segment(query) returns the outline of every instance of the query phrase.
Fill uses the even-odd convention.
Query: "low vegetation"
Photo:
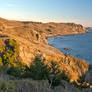
[[[41,59],[41,56],[36,56],[32,63],[29,67],[27,66],[25,66],[24,71],[17,67],[17,68],[13,66],[8,69],[7,73],[15,77],[20,78],[30,78],[34,80],[48,80],[49,84],[51,84],[52,87],[54,88],[54,87],[59,85],[61,82],[61,80],[66,80],[68,83],[70,79],[68,78],[65,72],[66,71],[62,71],[62,73],[59,69],[58,64],[57,64],[53,61],[51,61],[51,64],[49,68],[48,65],[45,64],[45,59]]]
[[[0,82],[0,92],[15,92],[15,90],[14,86],[7,82]]]

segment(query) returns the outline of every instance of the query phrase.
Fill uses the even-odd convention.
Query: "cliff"
[[[50,61],[52,60],[57,61],[60,66],[60,69],[63,70],[63,69],[69,72],[70,75],[68,76],[71,76],[71,81],[75,80],[86,71],[88,70],[88,63],[83,60],[78,59],[74,57],[68,55],[66,56],[60,51],[53,47],[49,45],[47,39],[45,38],[52,36],[62,35],[66,35],[79,34],[86,33],[87,31],[82,25],[71,23],[46,23],[36,22],[20,21],[16,21],[8,20],[0,18],[0,35],[1,35],[4,37],[0,37],[0,43],[5,44],[3,43],[5,39],[11,38],[15,39],[18,43],[20,48],[20,56],[23,62],[27,63],[25,64],[30,64],[31,60],[37,55],[42,54],[46,59],[46,61]]]
[[[89,29],[92,29],[92,27],[86,27],[87,31]]]

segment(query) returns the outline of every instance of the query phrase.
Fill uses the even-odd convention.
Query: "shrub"
[[[5,73],[7,72],[8,68],[7,66],[1,66],[0,69],[0,74]]]
[[[35,80],[46,80],[44,79],[48,80],[49,83],[52,87],[57,86],[61,83],[61,80],[65,80],[69,82],[70,79],[69,79],[65,73],[65,71],[62,71],[62,73],[59,69],[59,67],[58,63],[54,62],[56,61],[51,61],[50,67],[47,67],[49,66],[44,63],[45,61],[45,59],[41,59],[41,56],[36,56],[31,65],[29,66],[31,67],[27,67],[26,65],[25,72],[22,76],[22,78],[31,78]]]
[[[9,68],[7,72],[7,74],[9,74],[16,77],[21,77],[21,73],[22,73],[20,68],[16,67],[13,67],[13,66]]]
[[[2,56],[4,65],[6,65],[7,63],[8,66],[16,64],[14,63],[19,61],[19,48],[17,42],[13,39],[9,39],[5,41],[5,46],[6,44],[5,49],[5,51],[3,51],[3,55]]]
[[[21,78],[22,74],[24,73],[25,69],[26,68],[24,63],[20,62],[17,62],[16,64],[15,62],[16,66],[12,66],[7,69],[7,74],[11,75],[15,77]]]
[[[47,79],[47,78],[49,74],[49,69],[47,65],[45,64],[44,63],[45,59],[41,60],[41,56],[36,56],[34,60],[33,60],[31,65],[29,66],[31,67],[26,67],[25,72],[22,76],[26,78],[30,77],[29,78],[31,77],[32,79],[36,80],[40,80]]]
[[[19,47],[17,43],[14,39],[8,39],[6,40],[5,41],[5,46],[1,45],[3,46],[0,46],[0,66],[5,65],[9,66],[7,67],[15,66],[18,64],[16,63],[20,61],[19,54]]]
[[[6,49],[8,49],[14,52],[17,52],[18,54],[18,48],[19,50],[17,42],[15,41],[17,40],[12,39],[8,39],[6,40],[5,41]]]

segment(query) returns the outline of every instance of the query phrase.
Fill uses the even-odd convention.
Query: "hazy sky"
[[[73,22],[83,24],[85,26],[92,26],[92,0],[0,0],[0,17],[6,18],[7,19],[24,20],[34,21],[49,22]]]

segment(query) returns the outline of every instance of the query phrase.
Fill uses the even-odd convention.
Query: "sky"
[[[85,26],[92,26],[92,0],[0,0],[0,17],[12,20],[17,20],[30,21],[47,22],[71,22],[84,25]]]

